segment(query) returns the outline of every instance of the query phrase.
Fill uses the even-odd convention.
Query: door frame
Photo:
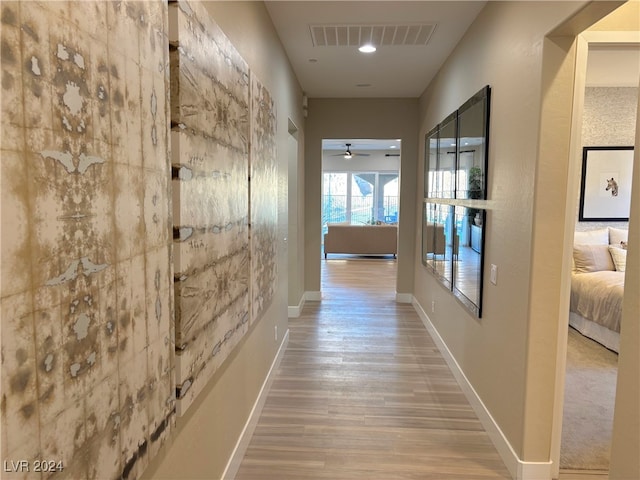
[[[640,44],[640,32],[586,31],[576,36],[576,54],[570,147],[569,170],[570,183],[567,185],[566,212],[577,212],[579,182],[582,160],[582,137],[581,133],[583,117],[588,51],[591,44]],[[564,245],[563,249],[561,306],[565,306],[558,325],[557,359],[551,447],[552,478],[558,478],[560,470],[561,439],[564,402],[569,316],[570,288],[573,248],[573,242],[576,220],[575,216],[568,214],[564,230]],[[640,110],[637,111],[636,132],[640,129]]]

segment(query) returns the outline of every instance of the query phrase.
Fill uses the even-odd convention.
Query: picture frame
[[[579,221],[629,221],[634,150],[634,146],[589,146],[583,148],[583,156],[580,195]]]

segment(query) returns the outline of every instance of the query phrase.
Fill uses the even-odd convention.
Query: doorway
[[[638,32],[626,32],[627,38],[620,32],[593,32],[587,31],[578,37],[574,104],[573,145],[570,167],[570,184],[567,189],[571,198],[567,198],[567,205],[572,206],[577,217],[568,218],[565,233],[572,231],[593,231],[604,228],[629,229],[629,222],[616,223],[606,222],[577,222],[578,189],[582,165],[580,159],[583,146],[610,146],[633,145],[638,127],[636,110],[624,119],[625,127],[610,128],[612,123],[597,116],[598,109],[613,108],[620,95],[629,95],[629,89],[633,89],[635,101],[622,100],[624,105],[637,106],[640,74],[637,58],[640,47]],[[592,405],[584,411],[594,410],[602,424],[598,431],[598,436],[591,437],[593,444],[599,444],[598,451],[585,449],[586,457],[582,460],[568,457],[575,454],[574,446],[567,443],[580,436],[589,437],[588,433],[573,429],[571,417],[582,419],[582,423],[588,424],[583,413],[571,412],[571,408],[578,408],[571,397],[575,385],[569,385],[575,380],[570,372],[572,366],[571,349],[576,338],[582,341],[583,335],[574,336],[573,330],[567,331],[567,325],[561,322],[559,334],[557,388],[553,435],[553,450],[554,478],[565,478],[569,472],[572,478],[581,478],[581,474],[588,472],[595,479],[599,473],[604,479],[608,474],[616,396],[617,355],[589,341],[585,344],[597,354],[601,354],[614,368],[613,373],[609,372],[609,387],[605,386],[601,405]],[[570,278],[571,260],[564,260],[563,277]],[[598,71],[607,73],[614,80],[607,80],[596,75]],[[631,72],[623,72],[621,66],[632,67]],[[570,256],[573,248],[565,249],[565,255]],[[579,408],[585,408],[585,403],[581,397]],[[604,63],[607,68],[599,69],[597,63]],[[621,60],[625,54],[629,55],[630,61]],[[618,123],[621,111],[614,112]]]
[[[323,139],[322,144],[322,183],[321,246],[324,246],[324,238],[328,231],[328,225],[336,223],[355,225],[397,225],[399,220],[401,139],[382,140],[378,139]]]
[[[608,472],[614,407],[617,370],[617,353],[606,348],[617,350],[614,339],[616,332],[598,330],[600,324],[591,322],[575,313],[570,313],[570,326],[567,350],[567,364],[565,382],[565,396],[560,456],[560,470],[587,470],[591,472]],[[638,86],[640,79],[639,46],[590,43],[588,50],[582,121],[582,145],[587,146],[632,146],[634,142],[636,118],[635,107],[638,101]],[[577,220],[575,226],[576,235],[581,238],[611,229],[621,234],[628,229],[628,221],[581,221]],[[606,128],[612,124],[611,118],[617,123],[617,129]],[[592,419],[585,423],[584,417]]]
[[[340,276],[335,272],[369,272],[365,277],[378,276],[382,274],[394,276],[395,281],[388,284],[393,293],[397,282],[397,253],[400,194],[400,169],[401,139],[323,139],[322,146],[321,253],[321,288],[325,295],[330,296]]]

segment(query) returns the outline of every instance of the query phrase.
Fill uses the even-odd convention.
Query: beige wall
[[[304,294],[304,263],[303,258],[304,250],[304,166],[302,144],[298,139],[303,139],[302,132],[289,136],[288,158],[289,162],[288,195],[289,208],[288,243],[288,305],[297,309],[303,304]]]
[[[527,462],[548,462],[550,458],[557,335],[563,318],[566,322],[563,276],[567,276],[569,260],[562,256],[565,235],[573,228],[575,179],[570,172],[571,122],[576,52],[574,36],[618,6],[614,3],[598,2],[589,4],[567,3],[490,2],[420,100],[421,136],[484,84],[492,86],[491,127],[489,149],[488,200],[484,203],[488,211],[485,263],[499,266],[498,285],[491,285],[485,275],[483,319],[473,319],[422,266],[416,254],[415,296],[423,308],[435,300],[435,313],[430,314],[431,320],[520,460]],[[621,353],[611,469],[611,478],[622,479],[637,478],[640,473],[637,454],[639,442],[638,331],[638,295],[625,295],[623,343],[627,350]],[[610,16],[595,29],[638,30],[638,8],[638,1],[621,8],[619,24]],[[631,292],[639,292],[637,261],[627,274],[626,288]],[[632,211],[630,236],[638,245],[637,211]],[[554,37],[544,38],[559,25]],[[418,178],[422,180],[422,167],[419,163]],[[635,204],[638,197],[638,188],[634,188]]]
[[[562,236],[554,233],[564,231],[564,213],[552,205],[563,204],[567,173],[562,163],[568,152],[568,144],[571,109],[572,69],[563,59],[568,45],[545,44],[544,36],[581,7],[583,3],[511,2],[489,2],[420,100],[421,137],[486,83],[492,88],[488,175],[487,226],[485,249],[485,265],[495,264],[499,268],[497,285],[492,285],[485,274],[483,319],[473,318],[422,266],[417,253],[414,295],[423,308],[435,301],[435,311],[429,317],[521,461],[549,461],[550,427],[552,422],[557,311],[560,275],[554,264],[561,265]],[[543,149],[539,145],[541,117],[553,119],[558,130],[547,140],[553,143]],[[556,190],[547,197],[536,192],[535,180],[541,169]],[[553,58],[553,71],[543,73],[543,52]],[[418,193],[422,191],[422,165],[418,164]],[[560,79],[554,90],[549,89],[555,74]],[[545,151],[555,145],[561,148],[549,155]],[[421,142],[420,157],[425,154]]]
[[[302,92],[262,2],[207,2],[206,6],[213,19],[222,29],[245,60],[270,92],[275,101],[277,117],[278,193],[278,285],[273,303],[264,316],[242,341],[227,363],[208,384],[184,417],[178,418],[174,434],[160,454],[145,473],[145,478],[163,479],[190,478],[219,478],[223,471],[248,417],[287,328],[287,280],[289,267],[287,260],[288,210],[288,178],[289,174],[288,151],[290,147],[289,120],[299,127],[298,138],[298,158],[302,158],[303,135]],[[278,326],[278,340],[274,341],[274,330]]]
[[[413,291],[413,261],[412,256],[415,246],[415,225],[413,221],[416,214],[416,208],[413,200],[416,194],[415,170],[418,161],[417,114],[417,99],[309,99],[309,113],[306,124],[305,163],[305,290],[311,292],[320,292],[321,230],[321,188],[322,166],[322,140],[340,138],[402,139],[402,152],[400,172],[400,189],[401,193],[399,219],[398,277],[395,292],[408,294]]]

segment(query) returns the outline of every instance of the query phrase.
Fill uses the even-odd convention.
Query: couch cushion
[[[324,253],[374,254],[397,254],[397,226],[387,225],[366,225],[332,224],[328,226],[328,231],[324,238]]]

